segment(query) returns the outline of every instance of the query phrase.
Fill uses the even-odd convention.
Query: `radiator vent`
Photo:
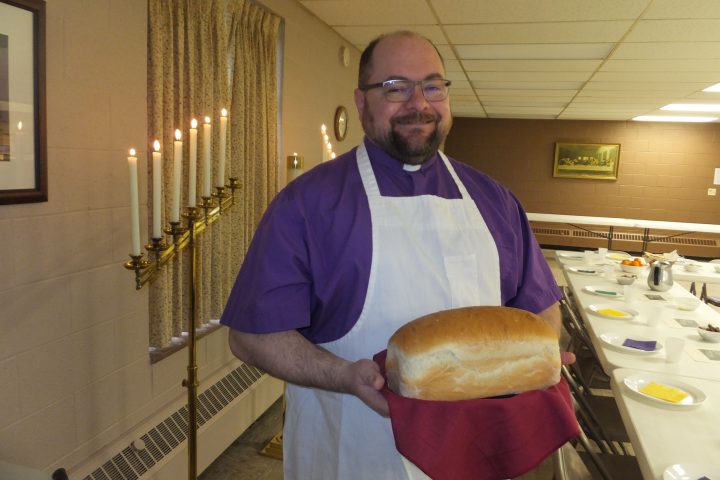
[[[546,235],[570,236],[571,234],[570,230],[566,229],[558,229],[542,227],[536,227],[534,225],[532,229],[535,234]]]
[[[140,437],[146,447],[139,450],[129,446],[124,449],[84,478],[83,480],[138,480],[156,464],[187,439],[188,425],[188,409],[185,405]],[[242,364],[198,396],[198,427],[203,425],[262,377],[263,372],[254,367]]]
[[[698,238],[679,236],[657,236],[649,235],[649,243],[659,243],[685,245],[714,247],[717,246],[717,241],[713,239],[703,238]],[[643,242],[643,236],[640,234],[633,233],[613,232],[613,241],[630,241]],[[607,238],[607,233],[581,230],[573,230],[571,236],[581,238]],[[543,229],[533,229],[535,233],[546,233],[539,231]]]

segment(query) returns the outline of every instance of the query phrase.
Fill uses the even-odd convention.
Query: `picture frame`
[[[601,180],[617,180],[620,155],[620,144],[610,143],[566,143],[556,142],[554,160],[553,177]]]
[[[45,92],[45,39],[46,17],[44,0],[0,0],[0,204],[11,204],[45,202],[48,198]]]

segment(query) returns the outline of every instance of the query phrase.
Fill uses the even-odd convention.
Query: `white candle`
[[[174,153],[173,178],[172,207],[170,217],[170,222],[179,222],[180,218],[180,201],[182,185],[182,154],[183,142],[181,141],[182,135],[180,129],[175,129]]]
[[[127,157],[129,169],[130,199],[131,234],[131,255],[138,256],[141,254],[140,236],[139,211],[138,186],[137,160],[135,148],[131,148]]]
[[[162,238],[161,223],[161,198],[162,188],[161,184],[162,174],[162,168],[160,148],[160,142],[156,139],[153,145],[154,149],[152,153],[153,169],[153,211],[152,234],[152,238],[157,239]]]
[[[191,119],[191,127],[189,131],[189,167],[188,190],[188,201],[187,205],[190,207],[195,207],[197,203],[196,198],[197,153],[197,119]]]
[[[205,117],[203,127],[203,178],[204,186],[202,196],[205,197],[211,197],[212,186],[211,157],[211,130],[210,117]]]
[[[215,187],[224,187],[225,185],[226,138],[227,126],[228,118],[227,116],[228,112],[224,107],[221,112],[219,132],[218,166],[216,183]]]
[[[325,124],[322,124],[321,127],[322,150],[322,154],[321,161],[323,162],[327,160],[326,151],[326,146],[329,140],[329,139],[326,133],[327,133],[327,129]]]

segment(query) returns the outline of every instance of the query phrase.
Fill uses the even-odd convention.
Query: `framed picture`
[[[47,182],[45,88],[45,2],[41,0],[0,0],[0,204],[30,203],[47,201]]]
[[[555,151],[553,175],[555,177],[589,179],[606,179],[613,180],[617,179],[620,150],[620,144],[597,144],[575,143],[555,143]]]

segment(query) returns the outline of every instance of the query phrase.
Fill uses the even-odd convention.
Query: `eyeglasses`
[[[420,85],[424,97],[427,101],[434,102],[440,101],[447,98],[451,81],[446,79],[438,79],[418,80],[418,81],[394,79],[385,81],[380,83],[371,84],[359,87],[361,91],[366,91],[377,88],[382,88],[384,97],[388,102],[405,102],[411,98],[416,85]]]

